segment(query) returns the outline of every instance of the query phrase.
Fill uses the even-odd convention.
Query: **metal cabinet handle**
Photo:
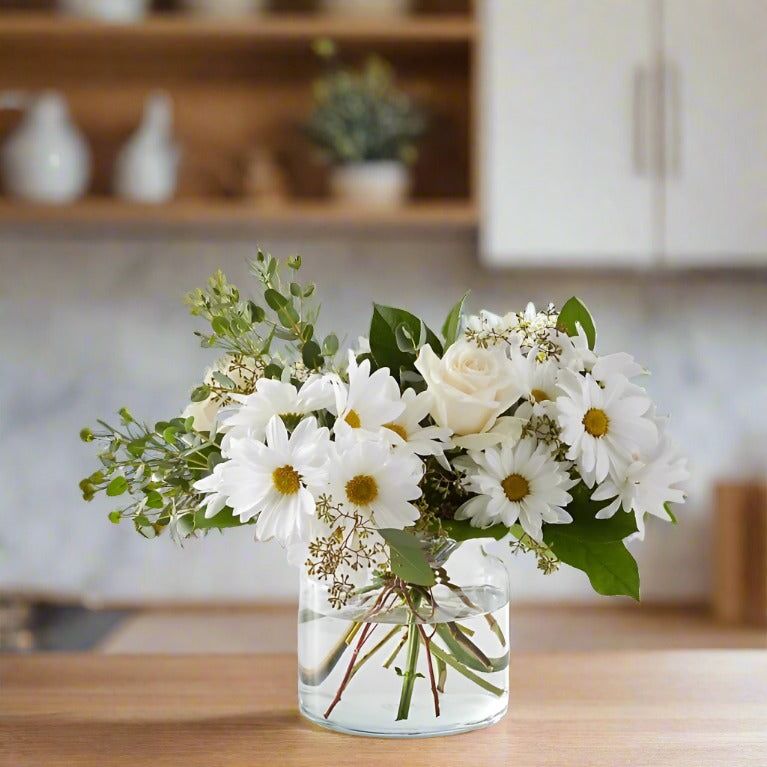
[[[678,65],[671,61],[664,61],[662,72],[662,83],[663,115],[662,126],[663,130],[662,153],[662,171],[666,177],[678,176],[681,172],[681,143],[682,139],[680,74]]]
[[[649,74],[645,66],[637,65],[633,74],[633,87],[632,92],[633,96],[632,115],[633,126],[632,153],[634,170],[639,175],[644,175],[648,172],[649,164],[648,120],[649,106],[648,102],[650,90],[649,85]]]

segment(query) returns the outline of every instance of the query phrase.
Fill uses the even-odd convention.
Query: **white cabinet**
[[[767,0],[482,0],[481,190],[483,215],[481,239],[482,258],[489,264],[552,266],[629,266],[767,263]]]
[[[714,265],[767,263],[767,2],[762,0],[665,0],[663,7],[663,29],[665,60],[665,248],[668,265]]]

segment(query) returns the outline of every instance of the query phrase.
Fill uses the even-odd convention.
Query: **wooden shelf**
[[[0,41],[21,42],[106,40],[137,43],[170,40],[188,40],[262,43],[295,41],[309,43],[318,38],[326,37],[339,41],[415,43],[468,42],[474,38],[477,29],[473,19],[464,15],[414,15],[391,19],[353,19],[322,14],[274,14],[234,20],[216,20],[196,18],[182,13],[157,14],[137,24],[110,24],[43,13],[0,12]]]
[[[212,201],[200,199],[181,199],[165,205],[155,206],[132,204],[106,198],[90,198],[71,205],[51,206],[0,200],[0,226],[52,225],[83,226],[126,226],[135,224],[157,226],[205,226],[216,225],[278,228],[282,227],[316,229],[364,229],[379,228],[414,231],[474,231],[478,218],[476,208],[469,200],[417,200],[400,209],[378,210],[355,208],[322,201],[297,201],[280,205],[266,205],[247,201]]]

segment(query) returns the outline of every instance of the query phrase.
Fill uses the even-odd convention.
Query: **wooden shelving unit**
[[[469,0],[455,0],[442,4],[423,1],[418,13],[394,19],[352,19],[302,10],[287,0],[284,11],[235,21],[203,19],[170,10],[156,13],[136,25],[112,25],[60,16],[43,2],[38,10],[0,10],[0,91],[57,89],[66,96],[75,120],[88,139],[94,160],[94,174],[89,197],[71,206],[57,207],[18,203],[0,194],[0,226],[25,225],[245,225],[351,229],[367,227],[419,230],[475,230],[478,219],[472,179],[474,160],[474,48],[478,31]],[[384,212],[342,208],[327,197],[327,174],[300,128],[311,108],[311,85],[323,68],[312,52],[312,43],[321,37],[335,40],[342,60],[354,64],[377,52],[393,64],[400,83],[431,112],[433,128],[423,140],[419,159],[413,170],[413,199],[402,209]],[[168,91],[174,101],[175,129],[184,153],[177,201],[157,207],[126,204],[110,196],[112,166],[120,146],[138,124],[146,94],[157,89]],[[268,147],[285,171],[291,193],[283,204],[266,206],[239,196],[242,156],[254,147]],[[18,117],[0,113],[0,143]]]

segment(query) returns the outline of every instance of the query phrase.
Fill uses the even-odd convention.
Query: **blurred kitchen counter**
[[[593,650],[706,649],[767,648],[767,627],[748,627],[716,623],[707,607],[686,608],[645,605],[598,606],[594,605],[518,605],[511,608],[511,643],[515,650],[557,652]],[[125,653],[249,653],[296,652],[296,607],[279,605],[256,608],[237,607],[212,609],[196,608],[151,609],[127,615],[98,645],[96,651],[110,654]]]
[[[354,766],[511,764],[517,767],[646,767],[650,765],[682,767],[734,767],[738,765],[764,765],[767,751],[767,651],[739,650],[725,651],[550,653],[518,653],[510,666],[511,707],[508,716],[490,728],[454,737],[395,741],[341,736],[308,723],[298,715],[295,685],[295,655],[215,656],[124,656],[47,654],[32,656],[0,656],[4,689],[0,701],[0,756],[3,765],[61,767],[128,765],[253,765],[293,767]]]

